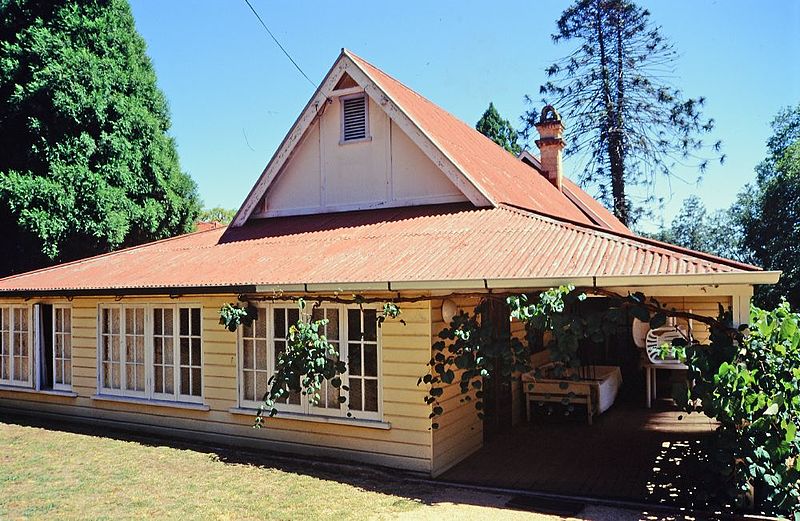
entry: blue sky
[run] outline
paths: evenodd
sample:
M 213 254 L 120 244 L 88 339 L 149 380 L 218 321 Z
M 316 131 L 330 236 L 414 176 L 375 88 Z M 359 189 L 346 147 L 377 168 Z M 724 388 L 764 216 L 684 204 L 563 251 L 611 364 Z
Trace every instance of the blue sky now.
M 568 1 L 490 3 L 470 1 L 412 2 L 278 2 L 251 0 L 275 35 L 314 81 L 320 81 L 343 46 L 347 47 L 472 125 L 492 100 L 503 115 L 515 123 L 526 108 L 523 95 L 538 95 L 545 67 L 567 52 L 568 47 L 550 42 L 556 20 Z M 197 182 L 205 205 L 237 208 L 314 90 L 310 84 L 296 71 L 258 23 L 243 0 L 180 2 L 131 1 L 137 28 L 146 41 L 160 84 L 168 99 L 182 166 Z M 742 186 L 754 178 L 753 167 L 763 158 L 771 119 L 781 107 L 800 103 L 800 1 L 769 2 L 672 0 L 641 2 L 680 52 L 674 83 L 689 96 L 706 96 L 705 114 L 718 122 L 713 138 L 722 139 L 728 159 L 725 165 L 711 165 L 701 183 L 696 185 L 697 169 L 676 169 L 675 174 L 687 181 L 658 182 L 655 193 L 668 199 L 663 216 L 671 220 L 686 195 L 699 194 L 711 210 L 729 205 Z M 576 165 L 568 161 L 565 167 L 569 175 Z

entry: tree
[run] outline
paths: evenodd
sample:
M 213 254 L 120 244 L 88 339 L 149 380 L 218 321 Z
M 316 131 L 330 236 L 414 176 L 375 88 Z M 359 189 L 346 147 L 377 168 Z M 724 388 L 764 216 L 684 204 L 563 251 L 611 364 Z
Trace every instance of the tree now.
M 507 119 L 502 118 L 491 101 L 489 106 L 477 123 L 475 128 L 481 133 L 512 154 L 516 156 L 523 150 L 518 141 L 519 138 L 518 133 Z
M 145 43 L 136 31 L 130 8 L 125 0 L 94 0 L 39 2 L 28 0 L 0 0 L 0 195 L 0 274 L 17 272 L 190 231 L 200 206 L 194 181 L 180 169 L 174 141 L 167 133 L 171 125 L 166 99 L 157 86 L 154 70 L 145 52 Z
M 557 21 L 558 30 L 552 37 L 556 43 L 575 41 L 579 44 L 573 52 L 545 70 L 550 80 L 540 87 L 540 95 L 555 98 L 550 101 L 565 116 L 567 147 L 564 154 L 582 156 L 588 162 L 580 180 L 583 184 L 597 184 L 605 201 L 624 224 L 631 224 L 644 212 L 651 195 L 638 205 L 634 204 L 629 188 L 638 185 L 650 189 L 659 175 L 669 177 L 675 163 L 696 163 L 702 174 L 708 163 L 708 150 L 701 137 L 713 130 L 714 122 L 701 116 L 703 98 L 687 98 L 667 82 L 677 55 L 672 45 L 661 33 L 661 28 L 653 24 L 648 11 L 627 0 L 577 0 Z M 537 121 L 538 112 L 536 108 L 526 112 L 526 137 Z M 710 148 L 718 155 L 721 146 L 718 141 Z
M 692 195 L 683 201 L 682 209 L 677 216 L 673 219 L 669 236 L 675 244 L 691 249 L 699 251 L 709 251 L 709 243 L 707 217 L 707 212 L 705 206 L 698 196 Z
M 709 213 L 699 197 L 692 195 L 684 200 L 680 211 L 667 227 L 662 221 L 660 229 L 654 233 L 642 233 L 642 235 L 658 240 L 691 249 L 746 263 L 755 263 L 752 253 L 744 244 L 744 229 L 741 217 L 742 211 L 738 203 L 729 208 Z
M 771 307 L 778 304 L 781 297 L 785 297 L 795 308 L 800 306 L 800 154 L 800 104 L 794 108 L 783 109 L 772 122 L 773 134 L 767 143 L 768 155 L 756 168 L 758 174 L 756 184 L 746 187 L 737 199 L 744 230 L 744 244 L 751 249 L 758 264 L 766 269 L 784 271 L 778 285 L 759 287 L 756 296 L 756 301 L 760 306 Z
M 199 213 L 198 218 L 199 221 L 208 222 L 218 222 L 224 224 L 230 223 L 235 215 L 236 210 L 220 207 L 216 207 L 208 209 L 204 209 Z

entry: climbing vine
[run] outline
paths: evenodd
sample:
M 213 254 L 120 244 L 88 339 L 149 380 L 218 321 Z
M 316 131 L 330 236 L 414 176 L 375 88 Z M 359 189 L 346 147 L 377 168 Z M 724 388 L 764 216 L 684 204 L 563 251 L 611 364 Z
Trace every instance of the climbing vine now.
M 220 319 L 219 323 L 231 332 L 235 332 L 240 325 L 251 325 L 253 321 L 257 319 L 257 309 L 248 303 L 243 306 L 239 304 L 225 303 L 219 311 Z
M 317 405 L 321 399 L 320 391 L 325 381 L 335 388 L 349 392 L 348 386 L 343 384 L 342 376 L 347 370 L 345 362 L 339 360 L 337 346 L 329 342 L 323 332 L 329 319 L 310 320 L 310 316 L 305 311 L 306 305 L 303 299 L 298 299 L 300 317 L 297 323 L 290 326 L 286 342 L 286 349 L 278 353 L 275 371 L 268 381 L 268 389 L 264 397 L 264 402 L 256 415 L 256 427 L 262 427 L 264 414 L 271 418 L 278 413 L 277 404 L 285 403 L 292 393 L 298 393 L 312 405 Z M 338 397 L 339 403 L 345 403 L 347 399 L 344 393 Z M 352 416 L 348 410 L 347 416 Z
M 488 300 L 484 299 L 470 314 L 460 311 L 438 335 L 439 339 L 432 346 L 432 356 L 428 364 L 428 371 L 418 379 L 418 385 L 429 385 L 424 401 L 432 407 L 430 415 L 432 430 L 439 427 L 439 418 L 444 412 L 442 401 L 446 388 L 454 382 L 458 382 L 462 402 L 473 402 L 479 418 L 483 418 L 485 406 L 485 386 L 494 378 L 507 378 L 512 375 L 530 371 L 531 333 L 537 332 L 546 339 L 545 346 L 554 362 L 547 377 L 562 380 L 562 389 L 568 391 L 570 381 L 579 379 L 575 369 L 582 365 L 578 355 L 580 342 L 586 340 L 601 342 L 621 326 L 627 326 L 630 315 L 650 324 L 653 329 L 663 326 L 669 316 L 698 320 L 710 325 L 723 326 L 715 319 L 667 308 L 656 299 L 637 292 L 623 295 L 597 288 L 582 288 L 567 285 L 540 292 L 534 296 L 523 294 L 508 294 L 505 299 L 509 312 L 502 320 L 519 319 L 528 332 L 526 344 L 516 337 L 503 334 L 504 328 L 498 328 L 485 312 Z M 592 295 L 608 297 L 608 306 L 600 311 L 585 313 L 579 310 L 577 305 Z M 534 369 L 536 377 L 542 377 L 538 369 Z
M 292 301 L 297 303 L 300 312 L 298 321 L 289 327 L 285 349 L 277 354 L 275 372 L 270 376 L 262 404 L 256 414 L 255 427 L 261 427 L 265 418 L 277 415 L 279 404 L 284 403 L 294 394 L 298 394 L 312 405 L 318 405 L 321 399 L 320 392 L 326 381 L 334 388 L 347 392 L 349 388 L 342 378 L 347 372 L 346 362 L 340 360 L 337 346 L 329 342 L 324 332 L 328 319 L 311 320 L 311 313 L 306 312 L 307 302 L 303 297 L 276 295 L 270 300 Z M 258 317 L 257 308 L 251 304 L 250 300 L 267 300 L 260 296 L 250 297 L 240 296 L 241 303 L 226 303 L 219 309 L 220 324 L 233 333 L 241 325 L 251 325 Z M 404 320 L 399 318 L 401 310 L 396 302 L 371 299 L 355 295 L 351 298 L 336 296 L 321 296 L 315 299 L 312 309 L 328 302 L 362 305 L 379 302 L 383 305 L 376 315 L 377 326 L 381 327 L 387 319 L 397 319 L 404 325 Z M 338 399 L 341 404 L 347 404 L 346 394 L 340 394 Z M 353 416 L 348 409 L 347 416 Z

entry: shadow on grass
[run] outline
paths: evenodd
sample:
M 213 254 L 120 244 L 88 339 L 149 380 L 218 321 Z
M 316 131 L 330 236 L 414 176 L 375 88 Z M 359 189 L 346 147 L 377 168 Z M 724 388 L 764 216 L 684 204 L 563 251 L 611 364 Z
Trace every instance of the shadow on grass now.
M 663 505 L 636 509 L 629 505 L 624 509 L 596 506 L 581 502 L 576 511 L 572 505 L 559 504 L 559 498 L 538 498 L 535 494 L 518 493 L 508 490 L 469 488 L 465 485 L 452 485 L 434 482 L 418 474 L 380 467 L 348 463 L 333 459 L 292 456 L 281 453 L 248 449 L 184 440 L 108 427 L 101 427 L 67 420 L 56 423 L 31 415 L 3 413 L 0 423 L 39 428 L 47 430 L 136 443 L 153 447 L 165 447 L 202 453 L 217 461 L 232 465 L 245 465 L 312 477 L 348 485 L 369 491 L 411 500 L 419 504 L 435 507 L 431 510 L 446 516 L 451 514 L 450 509 L 459 509 L 465 506 L 502 509 L 495 514 L 495 518 L 504 518 L 503 511 L 510 515 L 520 515 L 524 511 L 567 516 L 567 511 L 559 511 L 560 507 L 571 507 L 570 517 L 597 520 L 616 520 L 678 521 L 686 519 L 716 519 L 686 510 L 681 511 Z M 674 492 L 668 488 L 655 487 L 652 499 L 656 504 L 664 491 L 668 496 Z M 665 464 L 675 460 L 674 454 L 663 453 Z M 686 453 L 681 453 L 682 458 L 688 457 Z

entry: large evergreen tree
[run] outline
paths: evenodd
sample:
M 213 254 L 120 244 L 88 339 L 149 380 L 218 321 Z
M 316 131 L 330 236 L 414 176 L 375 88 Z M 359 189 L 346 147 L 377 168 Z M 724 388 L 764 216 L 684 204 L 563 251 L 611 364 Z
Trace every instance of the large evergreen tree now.
M 713 129 L 713 120 L 705 120 L 701 113 L 703 98 L 687 99 L 666 80 L 671 76 L 676 54 L 670 42 L 664 38 L 660 27 L 653 24 L 648 11 L 627 0 L 576 0 L 557 21 L 557 32 L 552 36 L 555 42 L 573 42 L 578 45 L 573 52 L 547 69 L 550 80 L 540 88 L 540 93 L 558 108 L 565 120 L 567 147 L 564 154 L 584 156 L 587 164 L 580 181 L 585 184 L 596 184 L 617 217 L 625 224 L 632 224 L 641 213 L 647 210 L 645 203 L 634 205 L 629 188 L 636 185 L 651 187 L 658 175 L 670 176 L 676 161 L 696 163 L 703 171 L 709 158 L 701 137 Z M 526 113 L 527 132 L 536 124 L 539 106 Z M 717 142 L 711 147 L 716 155 L 720 146 Z
M 477 123 L 475 128 L 481 133 L 512 154 L 517 155 L 521 152 L 522 148 L 518 142 L 518 133 L 509 121 L 501 116 L 491 101 L 489 106 Z
M 0 274 L 12 273 L 174 235 L 191 229 L 199 208 L 195 182 L 180 169 L 174 141 L 167 133 L 171 125 L 166 100 L 157 86 L 154 70 L 145 52 L 145 43 L 136 31 L 127 0 L 0 0 L 0 197 Z
M 757 304 L 764 306 L 775 306 L 783 296 L 788 299 L 794 308 L 800 307 L 800 103 L 795 107 L 782 110 L 772 122 L 773 135 L 767 142 L 768 155 L 758 166 L 756 183 L 745 188 L 739 196 L 736 205 L 739 209 L 739 219 L 744 230 L 744 244 L 753 254 L 758 264 L 766 269 L 783 271 L 783 275 L 777 285 L 760 287 L 756 295 Z

